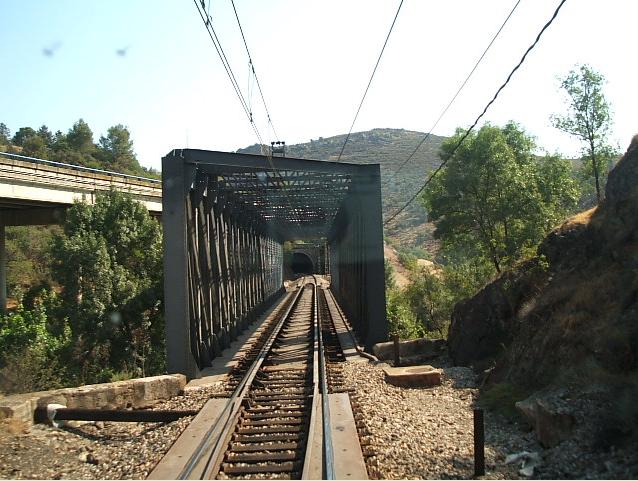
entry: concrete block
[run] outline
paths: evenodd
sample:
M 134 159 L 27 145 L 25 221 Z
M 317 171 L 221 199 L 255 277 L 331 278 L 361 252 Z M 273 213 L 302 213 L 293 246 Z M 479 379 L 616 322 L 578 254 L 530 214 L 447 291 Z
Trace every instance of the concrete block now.
M 387 383 L 402 387 L 430 387 L 442 384 L 441 383 L 442 370 L 436 369 L 429 365 L 423 365 L 421 366 L 399 367 L 384 367 L 385 379 Z
M 151 406 L 155 401 L 172 398 L 182 392 L 186 384 L 186 377 L 180 373 L 172 375 L 163 375 L 129 380 L 48 391 L 21 394 L 0 398 L 0 419 L 7 418 L 15 418 L 32 424 L 35 410 L 39 407 L 43 407 L 49 404 L 60 404 L 72 408 L 99 409 L 111 409 L 142 408 Z
M 413 358 L 426 359 L 436 357 L 444 353 L 446 346 L 446 341 L 443 339 L 432 340 L 430 339 L 423 338 L 414 340 L 400 341 L 399 346 L 399 353 L 402 358 Z M 394 359 L 394 342 L 385 342 L 383 343 L 378 343 L 373 346 L 373 354 L 380 360 L 385 361 Z

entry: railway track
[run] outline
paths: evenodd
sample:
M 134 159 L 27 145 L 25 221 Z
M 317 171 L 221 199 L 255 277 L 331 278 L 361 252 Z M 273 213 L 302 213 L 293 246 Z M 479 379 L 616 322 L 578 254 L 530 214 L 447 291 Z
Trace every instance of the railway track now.
M 312 275 L 299 282 L 295 293 L 282 305 L 273 325 L 266 327 L 248 352 L 246 357 L 233 372 L 230 381 L 234 389 L 221 413 L 192 454 L 177 477 L 181 479 L 244 479 L 248 478 L 289 479 L 335 479 L 328 389 L 338 392 L 345 391 L 337 364 L 343 360 L 331 320 L 328 304 L 318 278 Z

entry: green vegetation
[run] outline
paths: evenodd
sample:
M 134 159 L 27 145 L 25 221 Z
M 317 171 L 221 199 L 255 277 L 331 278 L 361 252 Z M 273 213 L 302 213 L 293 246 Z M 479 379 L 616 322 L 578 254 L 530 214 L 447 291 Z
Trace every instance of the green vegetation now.
M 436 226 L 435 235 L 442 240 L 444 252 L 462 253 L 463 257 L 480 258 L 492 264 L 497 273 L 537 245 L 549 229 L 557 225 L 576 205 L 578 194 L 569 163 L 555 156 L 537 157 L 533 155 L 534 142 L 517 124 L 511 122 L 502 128 L 487 124 L 476 133 L 471 133 L 423 194 L 422 200 Z M 463 134 L 460 129 L 456 135 L 442 145 L 442 157 L 447 159 Z
M 7 280 L 8 292 L 15 298 L 21 297 L 25 294 L 30 297 L 32 291 L 41 288 L 51 288 L 54 284 L 52 278 L 50 244 L 55 233 L 62 232 L 59 226 L 18 226 L 6 228 L 6 244 L 8 273 Z
M 93 133 L 89 126 L 83 119 L 79 119 L 66 133 L 59 131 L 52 133 L 46 125 L 42 125 L 37 131 L 30 127 L 20 127 L 12 138 L 9 129 L 4 123 L 0 123 L 0 150 L 23 155 L 76 165 L 112 171 L 133 175 L 160 178 L 160 174 L 156 170 L 143 167 L 139 164 L 133 149 L 133 144 L 128 129 L 120 124 L 110 127 L 106 136 L 101 136 L 97 145 L 93 140 Z
M 0 317 L 0 389 L 5 392 L 16 392 L 107 381 L 128 377 L 164 372 L 164 330 L 162 312 L 163 287 L 162 274 L 162 236 L 160 224 L 150 217 L 146 209 L 129 195 L 112 191 L 96 195 L 95 205 L 78 203 L 69 209 L 63 231 L 54 234 L 47 253 L 51 258 L 53 282 L 60 294 L 46 288 L 35 291 L 19 300 L 19 306 L 14 312 Z
M 483 408 L 495 411 L 512 420 L 516 420 L 521 419 L 521 415 L 515 407 L 515 403 L 526 399 L 530 393 L 514 385 L 507 383 L 501 383 L 493 385 L 482 393 L 477 403 Z
M 523 258 L 529 257 L 549 230 L 555 227 L 576 207 L 580 192 L 570 163 L 556 156 L 536 156 L 534 140 L 517 124 L 510 122 L 502 128 L 486 124 L 478 132 L 470 134 L 423 194 L 422 201 L 436 227 L 435 236 L 441 240 L 441 248 L 437 255 L 438 265 L 421 267 L 417 258 L 428 258 L 417 251 L 398 248 L 398 256 L 401 263 L 410 273 L 410 283 L 403 291 L 391 286 L 388 290 L 388 318 L 396 333 L 404 338 L 419 337 L 446 338 L 454 306 L 461 300 L 471 297 L 488 281 Z M 448 158 L 464 132 L 458 129 L 456 135 L 441 144 L 441 158 Z
M 579 65 L 568 73 L 566 77 L 561 80 L 561 87 L 568 96 L 568 114 L 553 116 L 552 121 L 555 127 L 575 137 L 583 142 L 583 167 L 581 175 L 594 181 L 596 203 L 600 203 L 607 173 L 610 169 L 612 160 L 618 157 L 618 152 L 607 143 L 607 138 L 611 125 L 611 118 L 610 107 L 602 91 L 602 87 L 605 81 L 604 77 L 587 65 Z

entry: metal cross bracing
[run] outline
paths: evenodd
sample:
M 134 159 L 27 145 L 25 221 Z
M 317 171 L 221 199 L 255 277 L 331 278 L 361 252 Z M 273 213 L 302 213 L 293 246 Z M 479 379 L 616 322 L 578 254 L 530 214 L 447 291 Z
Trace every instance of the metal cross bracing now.
M 319 269 L 333 273 L 332 289 L 367 347 L 386 338 L 385 307 L 379 166 L 284 158 L 270 159 L 264 156 L 186 149 L 173 151 L 163 158 L 163 199 L 165 298 L 168 366 L 170 372 L 179 372 L 194 377 L 280 294 L 283 284 L 283 242 L 301 240 L 323 251 Z

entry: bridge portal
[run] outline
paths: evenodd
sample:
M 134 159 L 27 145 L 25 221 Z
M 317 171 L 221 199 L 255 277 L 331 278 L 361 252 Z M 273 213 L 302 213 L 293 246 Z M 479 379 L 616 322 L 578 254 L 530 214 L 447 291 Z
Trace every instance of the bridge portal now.
M 368 348 L 387 338 L 385 302 L 380 177 L 379 165 L 364 165 L 186 149 L 173 151 L 163 158 L 163 199 L 165 307 L 168 365 L 169 372 L 180 372 L 192 377 L 209 365 L 221 351 L 283 291 L 283 244 L 287 241 L 301 241 L 316 246 L 323 252 L 321 266 L 313 262 L 311 256 L 298 251 L 296 267 L 303 271 L 320 269 L 331 274 L 331 287 L 359 337 Z

